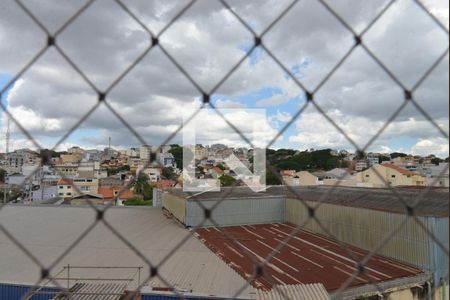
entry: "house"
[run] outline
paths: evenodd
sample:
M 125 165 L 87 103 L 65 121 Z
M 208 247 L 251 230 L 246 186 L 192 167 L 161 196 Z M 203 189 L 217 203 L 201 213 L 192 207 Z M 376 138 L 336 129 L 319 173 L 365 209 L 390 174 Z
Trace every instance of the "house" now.
M 352 171 L 348 169 L 340 168 L 336 168 L 329 171 L 325 172 L 325 175 L 323 179 L 323 185 L 334 186 L 332 185 L 345 186 L 352 187 L 357 185 L 356 182 L 356 177 L 352 175 Z
M 65 203 L 70 203 L 70 205 L 103 205 L 104 201 L 103 196 L 95 193 L 85 193 L 87 194 L 77 195 L 73 197 L 68 201 Z
M 92 193 L 97 194 L 98 192 L 98 179 L 94 178 L 87 178 L 77 177 L 79 178 L 74 178 L 73 181 L 74 184 L 81 193 Z
M 224 171 L 220 168 L 216 166 L 215 167 L 208 169 L 206 173 L 212 176 L 212 177 L 216 179 L 223 175 L 224 173 Z
M 298 178 L 299 182 L 298 181 L 298 186 L 312 186 L 319 185 L 319 178 L 316 176 L 307 171 L 300 171 L 295 174 L 294 179 L 295 181 L 295 178 Z
M 294 170 L 282 170 L 281 169 L 280 174 L 282 178 L 284 183 L 287 185 L 291 186 L 298 185 L 298 178 L 296 178 L 297 184 L 294 184 L 294 178 L 296 171 Z
M 368 166 L 367 160 L 358 160 L 357 162 L 356 160 L 355 167 L 355 171 L 360 172 L 358 171 L 362 171 L 362 170 L 367 168 Z
M 34 203 L 38 203 L 49 200 L 50 199 L 58 196 L 58 186 L 54 185 L 47 185 L 43 184 L 45 185 L 36 186 L 38 187 L 37 189 L 33 189 L 31 193 L 32 201 Z
M 356 177 L 357 185 L 367 187 L 386 187 L 386 182 L 393 186 L 426 186 L 426 178 L 416 173 L 402 168 L 393 164 L 377 164 L 366 170 L 358 173 L 357 172 Z
M 172 180 L 168 180 L 164 179 L 165 180 L 161 180 L 157 182 L 156 181 L 155 187 L 162 190 L 170 188 L 174 186 L 175 186 L 176 182 Z
M 74 196 L 75 195 L 75 191 L 73 187 L 73 180 L 71 179 L 62 178 L 58 181 L 57 186 L 58 196 L 65 198 L 70 198 Z
M 85 194 L 98 194 L 98 180 L 94 178 L 76 178 L 72 179 L 62 178 L 57 182 L 58 190 L 58 196 L 65 198 L 69 198 L 80 195 L 80 193 Z
M 367 155 L 367 159 L 369 166 L 373 166 L 374 165 L 379 164 L 379 154 L 377 153 L 368 153 Z
M 78 154 L 62 154 L 60 157 L 63 164 L 70 163 L 79 163 L 81 160 L 83 156 L 84 155 Z
M 152 146 L 148 145 L 142 145 L 139 150 L 139 158 L 142 160 L 147 160 L 147 161 L 151 159 Z
M 57 175 L 67 177 L 74 177 L 78 176 L 78 164 L 76 163 L 63 163 L 65 164 L 59 163 L 54 166 L 54 175 Z
M 148 167 L 146 168 L 137 170 L 137 175 L 140 171 L 141 172 L 145 174 L 149 177 L 149 181 L 154 183 L 159 181 L 160 179 L 161 181 L 161 175 L 162 169 L 158 167 Z
M 175 168 L 176 166 L 175 159 L 172 153 L 158 153 L 157 155 L 158 161 L 162 167 L 171 167 Z
M 449 174 L 448 163 L 439 163 L 439 165 L 431 164 L 424 164 L 419 166 L 417 171 L 421 175 L 426 177 L 428 186 L 441 187 L 449 187 Z
M 11 185 L 20 186 L 25 182 L 26 178 L 27 177 L 23 175 L 18 173 L 14 173 L 16 174 L 8 175 L 6 178 L 6 182 L 4 182 L 8 185 Z
M 120 204 L 124 201 L 128 200 L 134 197 L 134 193 L 130 190 L 129 189 L 122 186 L 118 186 L 114 187 L 100 187 L 98 190 L 98 194 L 103 196 L 104 201 L 106 202 L 113 201 L 117 200 L 118 204 Z

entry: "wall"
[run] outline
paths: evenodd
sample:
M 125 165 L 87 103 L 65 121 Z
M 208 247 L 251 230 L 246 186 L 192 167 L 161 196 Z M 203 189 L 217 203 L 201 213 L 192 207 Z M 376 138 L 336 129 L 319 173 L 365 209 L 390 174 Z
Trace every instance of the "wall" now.
M 373 210 L 323 203 L 316 211 L 316 216 L 328 231 L 339 240 L 370 251 L 376 248 L 390 231 L 406 219 L 405 215 Z M 379 250 L 378 254 L 384 255 L 434 272 L 434 279 L 437 283 L 441 277 L 448 271 L 448 257 L 445 253 L 422 227 L 412 219 L 408 218 L 405 224 L 387 244 Z M 448 245 L 448 218 L 424 217 L 417 217 L 444 245 Z M 308 215 L 300 201 L 293 199 L 287 199 L 286 212 L 287 210 L 286 220 L 294 224 L 302 224 L 308 219 Z M 303 228 L 318 234 L 328 235 L 315 221 L 310 221 Z M 305 201 L 310 205 L 317 205 L 317 202 Z
M 280 196 L 281 197 L 268 197 L 241 199 L 227 198 L 218 205 L 212 212 L 212 217 L 219 226 L 229 226 L 245 224 L 259 224 L 285 221 L 285 207 L 286 203 L 284 197 Z M 192 227 L 200 225 L 204 219 L 204 212 L 201 206 L 195 201 L 190 200 L 187 204 L 186 226 L 192 226 Z M 207 208 L 213 207 L 219 200 L 201 200 L 201 204 Z M 205 226 L 213 226 L 212 222 L 208 220 L 201 225 Z
M 162 206 L 171 212 L 174 216 L 176 218 L 182 223 L 185 224 L 186 204 L 186 200 L 175 196 L 169 193 L 164 193 L 163 196 L 163 201 Z
M 32 287 L 33 286 L 14 284 L 8 284 L 0 283 L 0 299 L 11 300 L 21 300 L 23 296 L 25 296 Z M 34 295 L 30 300 L 48 300 L 52 299 L 55 294 L 42 294 L 38 295 Z M 51 292 L 55 292 L 60 290 L 55 288 L 44 288 L 40 291 Z

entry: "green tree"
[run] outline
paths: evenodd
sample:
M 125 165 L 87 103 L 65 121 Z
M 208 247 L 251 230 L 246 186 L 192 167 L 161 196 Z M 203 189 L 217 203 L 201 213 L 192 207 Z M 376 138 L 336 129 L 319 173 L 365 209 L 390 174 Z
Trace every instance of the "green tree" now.
M 140 173 L 139 173 L 137 178 L 134 184 L 134 190 L 135 194 L 137 194 L 142 195 L 142 196 L 145 200 L 149 200 L 152 199 L 153 188 L 152 187 L 149 183 L 149 176 L 142 172 Z
M 107 169 L 108 176 L 114 175 L 120 172 L 125 171 L 130 171 L 130 166 L 128 165 L 124 165 L 122 166 L 117 168 L 113 168 Z
M 172 178 L 176 177 L 176 174 L 174 172 L 173 168 L 171 167 L 164 167 L 162 170 L 162 176 L 166 178 L 167 179 L 174 179 Z
M 390 157 L 382 155 L 380 155 L 379 157 L 379 161 L 380 165 L 383 161 L 390 161 Z
M 228 175 L 223 175 L 219 177 L 220 182 L 221 186 L 225 186 L 224 187 L 228 186 L 232 186 L 236 181 L 236 179 Z
M 6 174 L 7 176 L 7 171 L 3 169 L 0 169 L 0 180 L 1 182 L 5 182 Z
M 226 169 L 224 165 L 219 163 L 220 164 L 215 165 L 223 171 Z
M 279 177 L 274 174 L 268 167 L 266 170 L 266 184 L 269 185 L 282 185 L 282 182 Z
M 407 156 L 407 154 L 399 152 L 394 152 L 390 154 L 390 157 L 393 159 L 397 157 L 403 157 Z
M 444 161 L 440 158 L 436 157 L 433 158 L 429 161 L 432 161 L 430 162 L 436 165 L 440 165 L 438 164 Z
M 123 203 L 126 206 L 152 206 L 152 201 L 150 200 L 146 201 L 141 199 L 137 197 L 136 197 L 129 199 Z
M 171 145 L 171 149 L 169 151 L 174 157 L 176 163 L 178 168 L 181 169 L 182 169 L 183 165 L 183 148 L 176 144 L 172 144 L 174 145 Z

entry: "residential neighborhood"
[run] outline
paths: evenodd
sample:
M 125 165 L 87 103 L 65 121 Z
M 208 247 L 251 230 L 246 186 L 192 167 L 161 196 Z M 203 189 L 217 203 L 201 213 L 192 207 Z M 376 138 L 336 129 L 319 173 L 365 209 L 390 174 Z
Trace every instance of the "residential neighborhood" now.
M 117 150 L 110 147 L 103 150 L 85 149 L 76 146 L 61 152 L 46 150 L 39 152 L 28 149 L 22 149 L 1 155 L 1 161 L 3 197 L 7 202 L 38 203 L 48 202 L 70 204 L 87 204 L 86 198 L 97 204 L 123 205 L 138 200 L 150 204 L 153 197 L 153 189 L 164 190 L 175 187 L 183 187 L 183 180 L 189 180 L 186 170 L 182 171 L 183 147 L 174 144 L 161 147 L 146 145 L 140 147 Z M 366 188 L 407 187 L 449 187 L 448 158 L 440 158 L 433 155 L 424 156 L 410 155 L 403 153 L 368 153 L 363 155 L 342 150 L 327 149 L 298 151 L 289 149 L 267 149 L 266 185 L 309 186 L 340 186 Z M 253 149 L 227 147 L 222 144 L 209 145 L 194 145 L 195 178 L 213 182 L 219 179 L 222 186 L 238 185 L 246 185 L 245 178 L 228 165 L 227 159 L 232 153 L 247 169 L 252 167 Z

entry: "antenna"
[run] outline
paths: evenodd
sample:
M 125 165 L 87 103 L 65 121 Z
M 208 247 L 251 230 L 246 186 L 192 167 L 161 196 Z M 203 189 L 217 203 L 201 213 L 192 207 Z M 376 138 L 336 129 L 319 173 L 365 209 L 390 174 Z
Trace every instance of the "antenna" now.
M 109 147 L 107 148 L 111 149 L 111 137 L 109 137 Z
M 5 157 L 6 159 L 8 152 L 9 154 L 9 148 L 10 130 L 10 119 L 8 115 L 9 114 L 5 114 L 7 121 L 6 138 L 6 142 Z M 3 204 L 6 204 L 7 202 L 7 188 L 9 188 L 9 182 L 8 185 L 4 187 L 3 192 Z M 5 180 L 6 182 L 6 177 Z
M 6 114 L 5 114 L 7 121 L 6 138 L 6 147 L 5 151 L 6 154 L 9 153 L 10 134 L 10 119 L 8 115 Z

